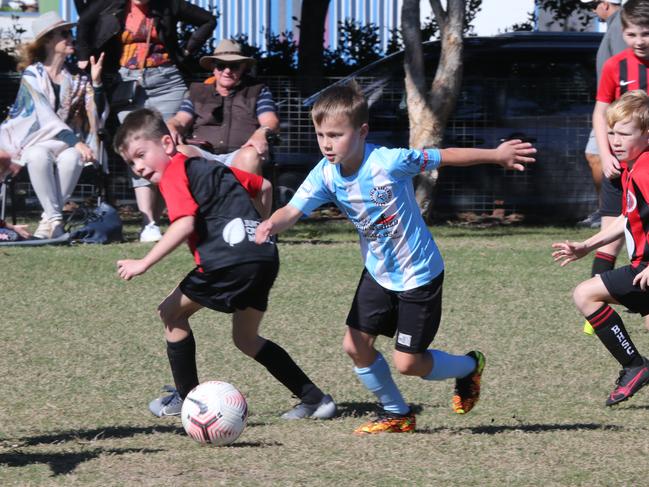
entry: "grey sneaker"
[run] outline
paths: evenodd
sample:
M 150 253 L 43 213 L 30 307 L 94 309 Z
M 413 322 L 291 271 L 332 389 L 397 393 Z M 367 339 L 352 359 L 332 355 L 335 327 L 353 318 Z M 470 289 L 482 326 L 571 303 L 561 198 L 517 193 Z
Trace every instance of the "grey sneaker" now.
M 316 404 L 312 404 L 300 403 L 290 410 L 281 415 L 282 419 L 292 420 L 308 418 L 321 419 L 330 419 L 335 416 L 337 409 L 336 405 L 331 396 L 327 394 L 323 396 L 320 402 Z
M 173 416 L 180 415 L 183 401 L 175 388 L 168 386 L 164 386 L 163 390 L 170 393 L 169 395 L 158 397 L 149 403 L 149 409 L 151 413 L 158 417 Z

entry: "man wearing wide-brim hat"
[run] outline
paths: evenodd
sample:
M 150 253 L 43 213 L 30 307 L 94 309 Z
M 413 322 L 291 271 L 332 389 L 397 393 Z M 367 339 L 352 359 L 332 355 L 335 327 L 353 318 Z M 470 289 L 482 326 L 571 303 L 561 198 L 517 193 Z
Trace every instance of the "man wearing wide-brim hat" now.
M 275 103 L 268 87 L 255 81 L 248 73 L 256 61 L 243 53 L 241 45 L 233 40 L 221 40 L 213 55 L 202 57 L 199 62 L 202 67 L 213 72 L 214 76 L 202 83 L 193 83 L 190 87 L 189 96 L 182 104 L 179 112 L 167 122 L 174 138 L 179 141 L 186 136 L 186 142 L 203 147 L 202 155 L 253 173 L 261 174 L 262 167 L 268 156 L 268 136 L 279 133 L 279 120 Z

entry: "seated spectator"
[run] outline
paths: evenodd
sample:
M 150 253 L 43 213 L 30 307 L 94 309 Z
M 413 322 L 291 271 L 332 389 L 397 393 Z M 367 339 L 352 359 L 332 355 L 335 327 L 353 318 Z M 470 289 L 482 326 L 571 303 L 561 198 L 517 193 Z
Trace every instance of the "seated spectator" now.
M 19 67 L 23 72 L 17 97 L 6 120 L 0 126 L 0 148 L 9 154 L 14 164 L 27 167 L 32 185 L 43 210 L 42 217 L 34 236 L 42 239 L 57 238 L 63 234 L 62 214 L 63 206 L 72 194 L 85 163 L 96 161 L 99 148 L 98 132 L 104 120 L 107 106 L 101 83 L 103 55 L 96 60 L 92 57 L 90 76 L 64 61 L 74 52 L 72 32 L 73 23 L 63 21 L 56 12 L 49 12 L 37 18 L 32 25 L 34 40 L 25 46 Z M 15 166 L 10 171 L 16 173 Z
M 268 87 L 249 76 L 249 72 L 256 60 L 242 54 L 241 45 L 231 40 L 222 40 L 212 56 L 201 57 L 200 63 L 203 68 L 213 71 L 214 76 L 203 83 L 199 82 L 190 85 L 189 96 L 182 104 L 178 113 L 166 122 L 176 142 L 188 135 L 187 142 L 200 144 L 207 141 L 207 150 L 213 154 L 202 152 L 203 157 L 216 160 L 256 174 L 261 174 L 262 166 L 268 155 L 268 137 L 279 132 L 279 120 L 275 103 Z

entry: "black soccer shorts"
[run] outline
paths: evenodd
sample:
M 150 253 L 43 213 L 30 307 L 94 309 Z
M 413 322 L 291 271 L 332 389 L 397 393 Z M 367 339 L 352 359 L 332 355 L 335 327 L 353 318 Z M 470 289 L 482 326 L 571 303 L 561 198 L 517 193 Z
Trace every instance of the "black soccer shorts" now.
M 600 192 L 600 212 L 601 216 L 612 217 L 618 217 L 622 212 L 622 187 L 621 178 L 618 177 L 611 180 L 603 176 Z
M 633 280 L 636 275 L 644 269 L 647 265 L 641 265 L 636 268 L 627 265 L 603 273 L 600 276 L 605 286 L 612 297 L 631 311 L 640 314 L 644 316 L 649 314 L 649 291 L 642 291 L 639 286 L 633 286 Z
M 420 353 L 426 351 L 436 334 L 441 320 L 443 272 L 427 284 L 414 289 L 399 292 L 386 289 L 376 282 L 372 276 L 364 268 L 347 320 L 348 326 L 374 336 L 381 335 L 392 337 L 397 333 L 395 348 L 400 351 L 408 353 Z
M 197 268 L 188 274 L 179 285 L 180 291 L 193 301 L 213 310 L 232 314 L 237 309 L 242 310 L 249 307 L 262 311 L 266 311 L 268 303 L 268 295 L 278 273 L 279 261 L 271 262 L 256 262 L 239 264 L 210 272 L 200 272 Z

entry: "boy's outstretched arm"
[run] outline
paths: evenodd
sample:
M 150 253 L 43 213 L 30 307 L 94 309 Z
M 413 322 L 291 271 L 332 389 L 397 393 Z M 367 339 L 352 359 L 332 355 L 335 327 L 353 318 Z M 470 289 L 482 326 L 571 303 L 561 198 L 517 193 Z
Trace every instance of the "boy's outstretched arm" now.
M 262 244 L 268 240 L 268 238 L 289 228 L 295 224 L 302 215 L 302 212 L 294 206 L 288 204 L 274 212 L 270 218 L 264 221 L 257 227 L 256 232 L 255 240 L 257 244 Z
M 525 142 L 518 139 L 504 141 L 496 149 L 454 148 L 440 149 L 441 159 L 440 167 L 445 166 L 467 166 L 485 163 L 489 163 L 501 165 L 505 168 L 521 171 L 525 171 L 524 163 L 531 163 L 535 162 L 535 158 L 529 157 L 537 152 L 531 143 Z
M 582 242 L 569 241 L 553 243 L 552 246 L 555 250 L 552 254 L 554 261 L 559 263 L 562 267 L 586 255 L 593 250 L 614 241 L 618 239 L 624 234 L 625 220 L 624 216 L 620 214 L 611 225 L 586 240 Z
M 178 246 L 183 243 L 194 230 L 195 220 L 195 216 L 184 216 L 176 220 L 172 223 L 164 234 L 162 238 L 148 253 L 143 259 L 130 259 L 117 261 L 117 268 L 119 276 L 125 280 L 129 280 L 136 276 L 144 273 L 152 266 L 174 250 Z

